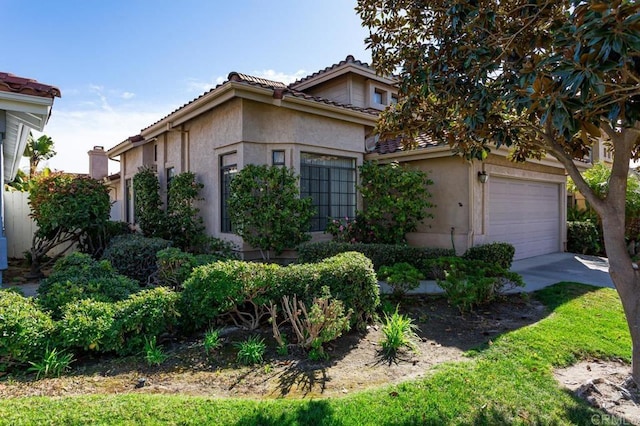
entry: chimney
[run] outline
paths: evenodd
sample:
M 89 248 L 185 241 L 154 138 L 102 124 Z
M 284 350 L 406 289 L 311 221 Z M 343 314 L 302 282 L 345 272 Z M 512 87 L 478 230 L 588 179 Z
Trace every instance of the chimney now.
M 103 146 L 94 146 L 92 150 L 88 152 L 89 158 L 89 174 L 91 178 L 100 180 L 106 178 L 108 175 L 108 157 L 106 152 Z

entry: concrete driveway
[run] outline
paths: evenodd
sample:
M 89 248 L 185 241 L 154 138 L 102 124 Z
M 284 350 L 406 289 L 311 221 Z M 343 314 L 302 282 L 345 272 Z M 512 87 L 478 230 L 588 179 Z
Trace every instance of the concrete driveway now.
M 594 256 L 581 255 L 569 253 L 554 253 L 516 261 L 513 262 L 511 270 L 522 275 L 526 285 L 524 289 L 520 288 L 516 291 L 532 292 L 543 288 L 561 281 L 568 281 L 594 285 L 601 287 L 615 288 L 608 273 L 608 259 Z

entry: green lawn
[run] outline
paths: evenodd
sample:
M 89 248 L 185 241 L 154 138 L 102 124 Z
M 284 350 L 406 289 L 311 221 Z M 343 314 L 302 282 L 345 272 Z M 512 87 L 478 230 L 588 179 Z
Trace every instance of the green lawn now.
M 491 343 L 470 353 L 470 361 L 440 365 L 428 378 L 336 399 L 300 400 L 248 400 L 156 395 L 114 395 L 58 398 L 20 398 L 0 402 L 0 424 L 155 424 L 288 425 L 307 424 L 320 425 L 503 424 L 591 424 L 591 416 L 596 412 L 558 387 L 552 375 L 553 367 L 568 365 L 583 357 L 618 358 L 630 361 L 631 342 L 617 294 L 611 289 L 602 289 L 571 283 L 561 283 L 533 295 L 549 307 L 550 314 L 538 323 L 500 336 Z

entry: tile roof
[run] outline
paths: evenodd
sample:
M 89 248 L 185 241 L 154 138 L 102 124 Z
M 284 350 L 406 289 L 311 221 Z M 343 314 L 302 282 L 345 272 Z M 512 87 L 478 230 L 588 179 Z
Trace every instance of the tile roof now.
M 17 93 L 34 96 L 50 98 L 61 97 L 61 91 L 56 87 L 43 84 L 35 80 L 21 77 L 5 72 L 0 72 L 0 91 Z
M 345 104 L 329 100 L 321 97 L 309 95 L 301 91 L 296 90 L 284 83 L 240 73 L 234 71 L 229 74 L 227 80 L 223 83 L 218 85 L 172 111 L 172 112 L 143 129 L 142 131 L 146 130 L 189 105 L 195 102 L 229 82 L 235 82 L 269 89 L 274 91 L 274 96 L 281 99 L 283 95 L 287 94 L 296 97 L 355 111 L 362 112 L 377 116 L 380 111 L 372 108 L 367 108 L 359 107 L 349 104 Z M 364 64 L 358 60 L 353 62 Z M 353 57 L 349 54 L 348 59 Z M 342 60 L 341 64 L 346 62 Z
M 238 82 L 243 81 L 247 82 L 256 83 L 264 87 L 275 88 L 280 88 L 284 89 L 287 88 L 287 85 L 281 82 L 266 79 L 245 74 L 236 72 L 231 72 L 228 76 L 228 81 L 234 81 Z
M 357 60 L 351 55 L 348 55 L 345 59 L 336 64 L 334 64 L 312 74 L 302 78 L 289 85 L 289 87 L 294 87 L 318 76 L 326 73 L 337 68 L 342 66 L 348 63 L 352 63 L 369 69 L 374 72 L 376 71 L 367 63 Z
M 390 140 L 378 141 L 375 147 L 374 152 L 380 154 L 387 154 L 406 150 L 402 146 L 401 140 L 401 136 Z M 417 145 L 415 149 L 423 149 L 438 146 L 443 144 L 435 140 L 429 135 L 423 133 L 417 136 L 416 139 Z

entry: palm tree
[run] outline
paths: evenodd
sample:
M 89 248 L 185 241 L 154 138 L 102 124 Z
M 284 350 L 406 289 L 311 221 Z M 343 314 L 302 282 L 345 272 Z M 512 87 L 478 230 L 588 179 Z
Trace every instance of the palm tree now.
M 54 149 L 54 143 L 50 136 L 44 135 L 35 140 L 30 132 L 23 156 L 29 158 L 29 177 L 33 178 L 37 171 L 37 168 L 40 162 L 51 158 L 56 155 L 56 151 Z

